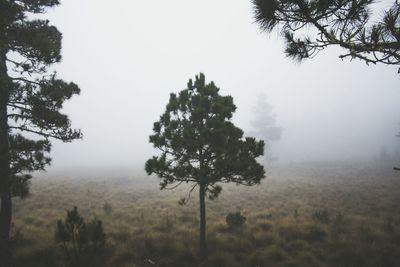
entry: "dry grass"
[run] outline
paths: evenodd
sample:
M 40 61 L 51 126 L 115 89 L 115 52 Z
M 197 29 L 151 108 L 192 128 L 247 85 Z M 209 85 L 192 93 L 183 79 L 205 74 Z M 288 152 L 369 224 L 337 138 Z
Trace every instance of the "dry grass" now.
M 321 166 L 294 165 L 272 168 L 261 186 L 248 187 L 225 186 L 219 199 L 207 203 L 209 266 L 222 267 L 290 266 L 377 267 L 400 266 L 400 177 L 400 173 L 386 168 L 366 166 L 345 166 L 327 165 Z M 131 177 L 133 178 L 37 179 L 33 180 L 32 195 L 25 201 L 16 201 L 14 208 L 14 229 L 17 233 L 15 257 L 17 266 L 60 266 L 63 262 L 54 240 L 54 233 L 57 219 L 64 218 L 67 209 L 78 206 L 81 214 L 87 218 L 96 217 L 103 221 L 108 240 L 109 255 L 105 266 L 196 266 L 198 230 L 198 205 L 196 192 L 186 206 L 178 206 L 178 201 L 182 196 L 186 196 L 188 188 L 183 187 L 173 191 L 159 191 L 156 178 Z M 244 228 L 233 232 L 228 230 L 224 219 L 227 213 L 239 211 L 247 218 Z M 313 214 L 324 209 L 330 219 L 322 220 Z M 148 259 L 156 264 L 151 265 Z

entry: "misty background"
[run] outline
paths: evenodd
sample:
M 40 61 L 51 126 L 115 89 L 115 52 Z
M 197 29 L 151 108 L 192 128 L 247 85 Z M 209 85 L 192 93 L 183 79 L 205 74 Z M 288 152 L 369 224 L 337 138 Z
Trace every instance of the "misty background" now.
M 221 95 L 232 95 L 238 108 L 232 120 L 245 131 L 251 131 L 251 122 L 255 115 L 253 111 L 259 93 L 265 94 L 276 115 L 277 125 L 283 128 L 282 139 L 272 145 L 273 152 L 280 162 L 303 161 L 346 161 L 367 162 L 375 160 L 384 149 L 393 154 L 400 149 L 400 138 L 395 137 L 400 129 L 400 75 L 396 73 L 398 66 L 370 65 L 359 61 L 339 60 L 338 55 L 343 51 L 333 47 L 320 53 L 317 57 L 299 64 L 285 57 L 283 41 L 276 32 L 269 35 L 261 32 L 254 22 L 252 5 L 250 0 L 209 0 L 131 1 L 67 0 L 44 16 L 63 33 L 63 62 L 56 67 L 59 76 L 80 86 L 82 94 L 67 103 L 63 112 L 69 114 L 74 127 L 83 129 L 84 138 L 69 144 L 54 142 L 52 154 L 53 164 L 48 170 L 49 174 L 61 171 L 76 171 L 88 169 L 132 170 L 143 169 L 145 161 L 156 152 L 148 141 L 148 137 L 152 132 L 152 126 L 164 110 L 171 92 L 178 92 L 185 88 L 188 80 L 203 71 L 208 81 L 214 81 L 220 89 Z

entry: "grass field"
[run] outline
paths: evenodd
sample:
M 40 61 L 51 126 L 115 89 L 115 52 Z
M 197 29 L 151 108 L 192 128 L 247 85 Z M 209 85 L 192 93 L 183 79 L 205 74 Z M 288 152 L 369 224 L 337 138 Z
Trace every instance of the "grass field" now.
M 360 165 L 295 164 L 270 168 L 266 178 L 260 186 L 247 187 L 230 185 L 223 186 L 223 192 L 217 200 L 207 202 L 207 231 L 209 258 L 209 266 L 245 267 L 282 266 L 381 267 L 400 266 L 400 172 L 393 171 L 390 167 Z M 63 257 L 54 239 L 57 220 L 65 217 L 66 211 L 77 206 L 81 215 L 88 219 L 95 217 L 102 220 L 107 237 L 107 250 L 101 262 L 105 266 L 196 266 L 198 246 L 198 194 L 194 191 L 188 204 L 184 206 L 178 205 L 178 199 L 187 196 L 189 187 L 181 187 L 172 191 L 160 191 L 157 179 L 141 176 L 119 177 L 108 177 L 54 178 L 47 177 L 34 179 L 30 197 L 25 200 L 16 200 L 14 206 L 15 266 L 63 266 Z M 247 218 L 242 229 L 228 230 L 225 219 L 228 213 L 239 211 Z

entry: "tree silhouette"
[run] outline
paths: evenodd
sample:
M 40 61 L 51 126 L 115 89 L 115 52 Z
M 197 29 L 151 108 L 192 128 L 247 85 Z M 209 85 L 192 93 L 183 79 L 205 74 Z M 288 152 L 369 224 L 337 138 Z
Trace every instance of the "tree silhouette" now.
M 263 155 L 264 141 L 257 141 L 253 138 L 244 138 L 242 130 L 238 128 L 230 121 L 232 114 L 236 109 L 231 96 L 219 96 L 219 90 L 213 82 L 205 84 L 205 75 L 201 74 L 196 77 L 194 84 L 190 79 L 186 87 L 177 95 L 172 93 L 166 107 L 166 111 L 154 125 L 154 134 L 150 136 L 150 142 L 161 151 L 161 155 L 155 156 L 147 161 L 145 168 L 148 174 L 156 174 L 161 180 L 161 189 L 173 189 L 185 182 L 191 184 L 190 193 L 199 186 L 200 218 L 200 257 L 202 261 L 207 261 L 206 232 L 206 207 L 205 200 L 206 194 L 211 199 L 218 197 L 222 190 L 221 183 L 232 183 L 249 186 L 259 184 L 265 173 L 263 166 L 257 162 L 256 158 Z
M 276 116 L 274 112 L 274 107 L 267 102 L 267 98 L 265 94 L 259 94 L 257 97 L 257 102 L 253 109 L 254 116 L 254 120 L 251 121 L 252 130 L 251 134 L 265 141 L 266 147 L 267 152 L 265 156 L 266 161 L 269 163 L 277 159 L 271 154 L 272 142 L 280 140 L 283 130 L 282 128 L 276 125 Z
M 0 261 L 4 263 L 10 261 L 9 235 L 11 222 L 12 202 L 12 197 L 23 197 L 27 195 L 29 182 L 31 172 L 44 169 L 52 160 L 48 157 L 51 147 L 50 138 L 55 138 L 67 142 L 81 137 L 80 131 L 71 129 L 68 117 L 60 112 L 64 102 L 81 91 L 75 83 L 68 83 L 57 78 L 55 73 L 50 73 L 48 69 L 53 64 L 61 61 L 61 33 L 46 20 L 34 19 L 30 14 L 43 14 L 49 8 L 59 4 L 58 0 L 48 0 L 14 1 L 0 0 L 0 189 L 1 199 L 0 222 Z M 29 138 L 24 134 L 28 132 Z
M 334 44 L 345 49 L 346 53 L 342 54 L 339 58 L 357 58 L 367 63 L 381 63 L 391 65 L 400 65 L 400 4 L 396 0 L 391 7 L 383 12 L 383 16 L 376 22 L 371 22 L 371 5 L 376 1 L 372 0 L 253 0 L 255 11 L 255 18 L 262 30 L 269 32 L 280 26 L 282 34 L 286 40 L 287 45 L 285 51 L 288 56 L 298 60 L 312 57 L 322 50 Z M 304 28 L 313 28 L 309 35 L 304 35 Z
M 394 167 L 394 170 L 400 171 L 400 168 L 398 167 Z M 400 132 L 398 133 L 397 133 L 396 137 L 400 138 Z

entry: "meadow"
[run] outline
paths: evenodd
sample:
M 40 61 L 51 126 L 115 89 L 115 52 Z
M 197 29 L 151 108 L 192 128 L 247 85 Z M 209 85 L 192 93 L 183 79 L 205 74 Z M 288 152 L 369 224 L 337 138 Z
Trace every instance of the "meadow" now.
M 248 187 L 231 185 L 224 185 L 219 199 L 207 201 L 207 236 L 210 267 L 263 267 L 270 266 L 294 267 L 298 266 L 317 267 L 400 267 L 400 173 L 387 166 L 379 166 L 364 164 L 299 164 L 279 165 L 268 168 L 267 177 L 259 186 Z M 15 246 L 15 266 L 64 266 L 64 258 L 54 238 L 57 220 L 65 218 L 66 212 L 76 206 L 85 219 L 96 218 L 102 220 L 107 238 L 106 250 L 92 266 L 165 266 L 178 267 L 197 266 L 198 252 L 198 192 L 194 191 L 187 205 L 178 205 L 179 198 L 187 196 L 190 186 L 182 186 L 174 190 L 159 190 L 157 178 L 139 174 L 122 177 L 114 176 L 46 177 L 34 178 L 29 199 L 14 201 L 13 235 Z M 247 218 L 243 226 L 236 229 L 228 228 L 225 218 L 229 212 L 239 212 Z

